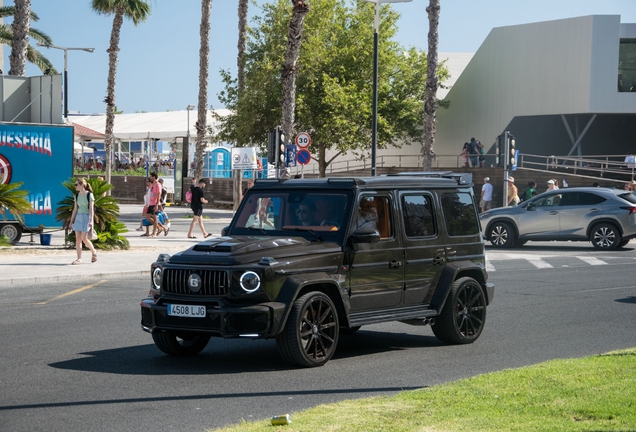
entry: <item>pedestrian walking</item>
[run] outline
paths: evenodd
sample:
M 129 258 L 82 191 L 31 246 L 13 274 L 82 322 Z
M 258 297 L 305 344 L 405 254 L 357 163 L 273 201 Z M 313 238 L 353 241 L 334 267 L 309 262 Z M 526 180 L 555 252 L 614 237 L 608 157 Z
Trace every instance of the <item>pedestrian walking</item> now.
M 515 179 L 511 176 L 509 176 L 507 182 L 508 180 L 508 197 L 507 204 L 509 206 L 515 206 L 519 204 L 520 200 L 519 196 L 518 195 L 518 189 L 515 185 L 514 183 Z
M 485 177 L 483 181 L 484 181 L 481 191 L 480 208 L 482 213 L 492 208 L 492 204 L 493 186 L 489 182 L 489 177 Z
M 534 181 L 530 181 L 528 184 L 528 188 L 525 192 L 523 196 L 524 196 L 524 201 L 526 201 L 537 195 L 536 186 L 537 188 L 537 183 Z
M 193 218 L 187 236 L 189 238 L 196 238 L 193 234 L 193 230 L 196 224 L 198 224 L 204 238 L 210 237 L 213 233 L 207 233 L 204 226 L 202 216 L 204 205 L 208 203 L 204 196 L 204 190 L 207 184 L 207 183 L 204 179 L 200 179 L 197 187 L 192 188 L 192 197 L 191 208 L 193 212 Z
M 143 206 L 139 227 L 135 230 L 140 231 L 144 231 L 144 220 L 146 220 L 146 216 L 150 200 L 150 188 L 152 184 L 149 178 L 146 178 L 145 184 L 146 188 L 146 192 L 144 196 L 144 208 Z M 141 235 L 146 237 L 150 236 L 149 231 L 148 224 L 145 229 L 146 233 Z
M 150 237 L 156 237 L 163 231 L 167 236 L 167 229 L 159 222 L 158 213 L 162 211 L 161 198 L 161 187 L 156 172 L 150 172 L 149 178 L 151 182 L 150 191 L 150 200 L 146 215 L 147 220 L 153 224 L 153 231 Z
M 93 244 L 88 237 L 89 232 L 92 232 L 95 210 L 94 206 L 95 198 L 91 186 L 87 183 L 85 178 L 80 178 L 75 181 L 75 188 L 77 193 L 74 197 L 74 206 L 70 221 L 70 226 L 75 233 L 76 241 L 76 249 L 77 259 L 72 262 L 72 265 L 77 265 L 82 263 L 82 244 L 86 245 L 92 253 L 92 257 L 91 262 L 97 262 L 97 254 Z
M 468 151 L 469 143 L 465 143 L 463 147 L 461 152 L 462 162 L 464 168 L 468 168 L 469 166 L 469 161 L 468 157 L 469 149 Z
M 472 167 L 478 167 L 479 165 L 479 146 L 477 140 L 473 137 L 470 142 L 468 148 L 468 153 L 470 154 L 470 158 Z

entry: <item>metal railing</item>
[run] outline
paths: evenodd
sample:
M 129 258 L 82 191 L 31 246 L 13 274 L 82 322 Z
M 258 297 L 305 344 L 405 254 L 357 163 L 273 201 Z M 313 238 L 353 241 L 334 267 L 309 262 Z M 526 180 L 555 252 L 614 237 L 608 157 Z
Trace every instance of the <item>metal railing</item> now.
M 597 155 L 585 157 L 552 156 L 525 154 L 519 154 L 518 167 L 550 171 L 567 172 L 575 174 L 598 177 L 606 177 L 609 175 L 613 178 L 618 178 L 626 180 L 634 180 L 636 169 L 636 164 L 628 164 L 624 161 L 626 156 L 616 155 Z

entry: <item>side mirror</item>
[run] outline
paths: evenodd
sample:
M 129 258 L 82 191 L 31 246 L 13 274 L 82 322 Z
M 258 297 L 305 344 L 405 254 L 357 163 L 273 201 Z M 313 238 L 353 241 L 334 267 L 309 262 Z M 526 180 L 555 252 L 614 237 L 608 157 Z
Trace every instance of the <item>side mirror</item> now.
M 534 203 L 528 203 L 526 206 L 526 210 L 531 210 L 535 208 L 535 207 Z
M 221 232 L 221 236 L 227 236 L 228 230 L 229 232 L 229 226 L 224 226 L 226 227 L 222 228 Z
M 380 239 L 380 235 L 378 231 L 373 229 L 363 228 L 354 231 L 350 238 L 353 243 L 377 243 Z

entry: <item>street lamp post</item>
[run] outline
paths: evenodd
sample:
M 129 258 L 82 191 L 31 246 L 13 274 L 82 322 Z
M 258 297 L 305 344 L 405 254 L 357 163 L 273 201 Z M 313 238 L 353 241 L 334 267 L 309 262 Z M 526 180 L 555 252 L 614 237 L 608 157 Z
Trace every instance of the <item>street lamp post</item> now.
M 385 3 L 397 3 L 410 2 L 413 0 L 364 0 L 374 4 L 374 46 L 373 69 L 373 88 L 372 111 L 372 141 L 371 164 L 371 175 L 376 177 L 376 164 L 377 142 L 377 114 L 378 92 L 378 57 L 379 29 L 379 5 Z
M 38 46 L 42 46 L 48 48 L 60 49 L 64 51 L 64 114 L 64 118 L 68 120 L 68 67 L 67 54 L 69 50 L 77 50 L 89 52 L 91 53 L 94 52 L 94 48 L 84 48 L 64 47 L 48 44 L 37 43 Z
M 191 145 L 190 140 L 191 140 L 190 121 L 190 111 L 192 111 L 195 107 L 194 105 L 190 104 L 186 107 L 187 113 L 187 131 L 188 153 L 188 157 L 187 159 L 189 160 L 191 155 L 190 154 Z M 187 162 L 186 160 L 187 167 L 186 171 L 186 175 L 188 174 L 189 166 L 188 160 Z M 194 160 L 196 161 L 196 157 Z

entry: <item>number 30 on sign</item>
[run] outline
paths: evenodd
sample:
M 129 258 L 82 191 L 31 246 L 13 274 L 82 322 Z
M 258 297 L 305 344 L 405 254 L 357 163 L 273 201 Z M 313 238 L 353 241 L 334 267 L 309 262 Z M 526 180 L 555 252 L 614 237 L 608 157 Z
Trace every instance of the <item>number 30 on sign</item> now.
M 299 148 L 304 149 L 310 146 L 311 142 L 311 138 L 309 134 L 305 132 L 302 132 L 297 135 L 295 140 L 296 144 Z

